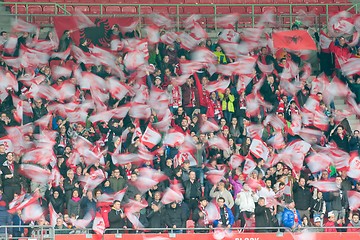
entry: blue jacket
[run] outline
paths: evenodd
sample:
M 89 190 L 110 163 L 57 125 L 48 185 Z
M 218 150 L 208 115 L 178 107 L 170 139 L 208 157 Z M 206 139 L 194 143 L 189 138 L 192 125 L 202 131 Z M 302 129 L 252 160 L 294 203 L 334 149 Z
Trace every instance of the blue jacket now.
M 287 208 L 285 208 L 282 215 L 282 220 L 284 227 L 292 228 L 294 225 L 294 215 L 293 211 Z M 296 209 L 296 213 L 298 218 L 298 225 L 300 225 L 302 224 L 299 212 Z
M 231 227 L 234 223 L 234 216 L 230 208 L 228 208 L 225 204 L 225 207 L 227 211 L 228 215 L 228 220 L 230 226 L 231 224 Z M 220 218 L 219 220 L 215 220 L 213 223 L 213 226 L 216 227 L 220 224 L 219 223 Z

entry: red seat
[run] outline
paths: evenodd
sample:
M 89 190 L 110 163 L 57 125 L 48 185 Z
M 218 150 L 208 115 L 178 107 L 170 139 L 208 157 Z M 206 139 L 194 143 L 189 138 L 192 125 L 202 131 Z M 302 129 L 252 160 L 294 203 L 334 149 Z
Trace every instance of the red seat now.
M 328 12 L 331 13 L 336 13 L 340 11 L 339 6 L 333 6 L 335 5 L 331 6 L 328 6 Z
M 348 11 L 350 13 L 355 14 L 356 12 L 355 8 L 354 7 L 349 10 L 348 9 L 352 6 L 346 5 L 341 5 L 343 6 L 339 6 L 339 10 L 342 11 Z
M 274 0 L 261 0 L 261 4 L 273 4 L 274 2 Z M 276 1 L 276 3 L 277 3 L 277 2 Z
M 115 3 L 120 4 L 125 3 L 125 0 L 108 0 L 109 3 Z M 94 1 L 102 3 L 104 1 L 102 0 L 96 0 Z
M 214 0 L 214 4 L 230 4 L 228 3 L 236 4 L 231 1 L 233 0 Z
M 168 8 L 165 6 L 153 6 L 153 12 L 156 13 L 168 14 Z
M 74 9 L 76 11 L 80 11 L 84 13 L 88 13 L 89 11 L 89 7 L 87 6 L 75 6 Z
M 288 4 L 290 3 L 288 2 L 292 0 L 277 0 L 276 3 L 281 4 Z
M 142 2 L 139 0 L 124 0 L 124 3 L 133 4 L 138 4 Z
M 245 3 L 248 4 L 255 4 L 259 3 L 258 0 L 245 0 Z M 259 0 L 260 2 L 262 1 L 260 0 Z M 242 1 L 242 3 L 243 3 L 243 2 Z
M 298 6 L 293 6 L 292 11 L 293 13 L 297 13 L 301 10 L 305 11 L 303 12 L 308 12 L 308 10 L 306 6 L 300 6 L 302 5 Z
M 203 6 L 205 7 L 201 7 L 200 12 L 202 14 L 207 15 L 211 15 L 209 14 L 213 15 L 214 13 L 214 7 L 208 6 Z M 218 14 L 220 13 L 218 12 L 217 12 Z M 218 7 L 217 8 L 218 10 Z
M 268 11 L 270 11 L 274 13 L 278 12 L 277 11 L 277 8 L 274 6 L 265 6 L 262 8 L 262 12 L 264 12 L 264 13 Z
M 28 8 L 28 13 L 31 14 L 41 14 L 42 12 L 42 7 L 38 5 L 29 5 Z
M 299 4 L 304 3 L 304 0 L 289 0 L 289 3 L 295 4 Z M 307 0 L 311 2 L 313 0 Z
M 200 0 L 200 4 L 213 4 L 215 1 L 216 0 Z
M 90 14 L 100 14 L 101 12 L 101 6 L 99 5 L 93 5 L 95 6 L 90 6 L 90 11 L 89 9 Z
M 152 7 L 148 6 L 141 6 L 140 10 L 140 14 L 151 14 L 153 11 Z
M 169 3 L 172 4 L 180 4 L 184 3 L 184 0 L 169 0 Z
M 244 0 L 228 0 L 228 3 L 231 4 L 244 4 L 245 3 Z M 222 4 L 220 3 L 218 2 L 218 4 Z
M 232 6 L 234 7 L 230 7 L 231 13 L 238 13 L 242 14 L 246 13 L 246 8 L 242 6 Z
M 16 14 L 14 13 L 21 14 L 26 14 L 26 7 L 23 5 L 17 5 L 17 7 L 16 9 L 16 5 L 13 5 L 11 8 L 11 13 Z
M 136 14 L 137 12 L 137 11 L 136 7 L 132 6 L 125 6 L 121 8 L 121 12 L 124 14 Z
M 79 0 L 78 3 L 93 3 L 96 1 L 94 0 Z
M 191 14 L 189 15 L 193 14 L 197 14 L 199 13 L 199 9 L 198 7 L 190 6 L 186 6 L 182 7 L 184 8 L 184 13 L 187 14 Z
M 250 6 L 246 8 L 246 12 L 249 14 L 261 14 L 262 12 L 262 11 L 261 7 L 257 6 L 254 7 L 254 13 L 251 6 Z
M 250 27 L 252 24 L 252 17 L 240 17 L 238 24 L 239 22 L 239 26 L 246 27 Z
M 155 2 L 155 0 L 144 0 L 140 3 L 145 4 L 154 4 Z M 157 0 L 156 3 L 159 4 L 168 4 L 169 2 L 169 0 Z
M 56 10 L 54 6 L 49 5 L 45 5 L 44 7 L 43 5 L 43 13 L 46 14 L 56 14 L 55 10 L 56 12 Z
M 177 7 L 175 6 L 171 6 L 167 8 L 169 9 L 168 10 L 169 14 L 177 14 Z M 179 10 L 178 8 L 179 14 L 183 14 L 184 12 L 184 11 L 183 7 L 180 7 L 179 5 Z
M 106 6 L 105 9 L 105 13 L 108 14 L 120 14 L 121 12 L 121 10 L 119 6 Z
M 193 229 L 195 226 L 195 224 L 193 220 L 187 220 L 186 223 L 186 228 L 188 229 L 187 232 L 188 233 L 194 233 L 194 229 Z
M 289 14 L 290 12 L 290 7 L 288 6 L 281 6 L 277 7 L 277 13 L 284 14 Z
M 71 6 L 67 5 L 66 7 L 66 11 L 69 13 L 73 13 L 74 11 L 74 10 L 73 6 Z M 64 11 L 62 9 L 58 8 L 58 13 L 60 14 L 64 14 Z
M 216 10 L 217 14 L 227 14 L 231 13 L 230 8 L 231 7 L 220 6 L 215 8 L 217 9 Z
M 198 0 L 184 0 L 184 3 L 187 4 L 198 4 Z
M 314 12 L 316 14 L 324 14 L 325 12 L 324 8 L 321 6 L 308 6 L 308 11 L 310 12 Z
M 33 20 L 35 24 L 36 23 L 38 25 L 48 25 L 53 24 L 53 21 L 49 20 L 53 18 L 41 16 L 34 16 Z
M 209 29 L 215 29 L 215 21 L 213 17 L 209 17 L 207 18 L 206 19 L 206 28 Z

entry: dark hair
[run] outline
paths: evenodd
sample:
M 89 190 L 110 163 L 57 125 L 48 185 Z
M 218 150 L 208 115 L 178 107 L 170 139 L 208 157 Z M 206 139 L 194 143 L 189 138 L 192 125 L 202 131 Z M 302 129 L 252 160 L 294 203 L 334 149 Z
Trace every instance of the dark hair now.
M 225 198 L 223 197 L 219 197 L 217 200 L 217 201 L 222 200 L 223 200 L 225 204 Z
M 0 35 L 3 36 L 4 33 L 8 33 L 5 31 L 1 31 Z
M 113 205 L 118 202 L 118 203 L 122 203 L 118 200 L 115 200 L 113 203 Z

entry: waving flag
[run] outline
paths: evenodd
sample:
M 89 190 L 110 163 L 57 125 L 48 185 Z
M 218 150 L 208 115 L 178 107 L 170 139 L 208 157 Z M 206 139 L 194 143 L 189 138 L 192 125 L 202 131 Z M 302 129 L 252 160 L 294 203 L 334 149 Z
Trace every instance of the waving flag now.
M 348 197 L 349 205 L 350 210 L 357 211 L 360 207 L 360 192 L 354 191 L 348 191 L 347 193 Z
M 261 158 L 267 161 L 269 153 L 269 151 L 266 145 L 262 140 L 258 139 L 253 139 L 253 140 L 250 146 L 250 152 L 256 156 L 257 158 Z
M 150 125 L 149 125 L 142 136 L 141 141 L 144 145 L 150 149 L 151 149 L 157 145 L 161 140 L 162 137 L 161 134 Z
M 289 31 L 283 31 L 275 32 L 273 33 L 273 37 L 274 47 L 278 49 L 285 48 L 285 49 L 296 50 L 317 50 L 316 44 L 308 32 L 304 30 L 293 30 Z

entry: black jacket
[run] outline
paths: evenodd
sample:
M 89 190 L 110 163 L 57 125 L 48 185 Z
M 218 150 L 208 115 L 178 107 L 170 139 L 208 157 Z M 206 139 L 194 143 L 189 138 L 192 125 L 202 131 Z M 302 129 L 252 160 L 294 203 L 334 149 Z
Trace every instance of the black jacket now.
M 201 186 L 200 182 L 195 180 L 195 182 L 193 184 L 189 181 L 191 180 L 188 180 L 184 182 L 185 194 L 185 199 L 188 200 L 190 199 L 191 189 L 193 187 L 197 188 L 196 189 L 196 195 L 195 197 L 199 199 L 201 196 Z
M 300 187 L 298 183 L 296 182 L 295 182 L 293 187 L 294 199 L 296 207 L 296 209 L 301 210 L 307 210 L 310 206 L 311 208 L 311 203 L 312 195 L 310 191 L 307 187 L 304 188 Z
M 261 206 L 257 205 L 255 208 L 255 215 L 256 223 L 255 221 L 256 227 L 270 227 L 272 226 L 271 219 L 272 217 L 270 209 L 265 206 Z
M 166 209 L 165 213 L 165 217 L 164 217 L 166 225 L 170 228 L 172 228 L 175 224 L 177 228 L 184 228 L 186 223 L 186 218 L 181 208 L 177 205 L 174 209 L 170 206 Z
M 149 205 L 150 205 L 148 210 L 147 211 L 147 218 L 149 222 L 149 228 L 163 228 L 165 227 L 164 214 L 164 206 L 162 206 L 161 202 L 152 201 Z M 157 206 L 161 208 L 159 210 L 155 212 L 151 207 L 152 203 L 153 204 Z
M 1 167 L 1 172 L 2 172 L 1 176 L 2 180 L 2 185 L 5 186 L 19 186 L 21 182 L 21 178 L 19 174 L 19 166 L 15 161 L 14 164 L 14 170 L 12 173 L 8 165 L 8 163 L 6 160 Z M 13 174 L 13 177 L 11 178 L 5 178 L 5 175 L 10 175 L 8 174 Z
M 108 217 L 110 228 L 122 228 L 127 225 L 126 216 L 125 218 L 121 218 L 121 214 L 124 213 L 122 210 L 118 211 L 113 208 L 108 214 Z

